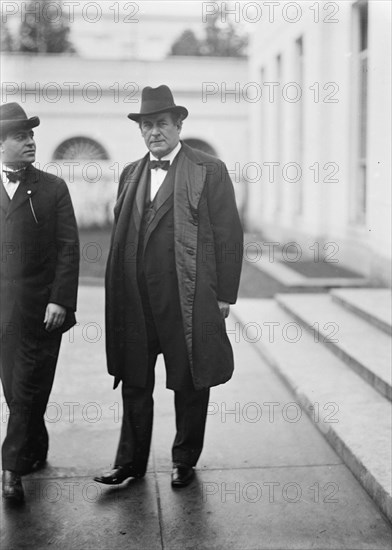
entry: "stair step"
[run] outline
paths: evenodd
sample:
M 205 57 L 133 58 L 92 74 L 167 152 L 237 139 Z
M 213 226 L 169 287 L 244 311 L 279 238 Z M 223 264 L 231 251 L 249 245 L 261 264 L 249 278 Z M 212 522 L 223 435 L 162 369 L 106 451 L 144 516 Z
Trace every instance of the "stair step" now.
M 342 359 L 365 380 L 384 396 L 392 401 L 391 367 L 390 363 L 391 351 L 391 338 L 386 334 L 333 301 L 329 295 L 299 294 L 280 294 L 275 297 L 278 304 L 297 320 L 313 332 L 315 338 L 319 338 L 328 348 Z
M 293 318 L 272 300 L 240 299 L 233 309 L 233 313 L 243 326 L 242 331 L 243 337 L 254 345 L 263 358 L 274 368 L 293 392 L 298 402 L 308 414 L 318 428 L 324 435 L 387 517 L 392 521 L 391 470 L 391 432 L 392 404 L 352 370 L 326 347 L 315 341 L 314 336 L 303 329 L 298 340 L 292 335 Z
M 277 261 L 269 261 L 267 257 L 258 259 L 256 252 L 255 255 L 246 260 L 260 270 L 273 278 L 288 288 L 309 290 L 313 289 L 316 290 L 340 287 L 364 287 L 370 284 L 368 279 L 361 277 L 308 277 L 296 271 L 283 262 Z M 252 251 L 250 247 L 247 251 L 251 254 Z
M 338 289 L 330 291 L 333 300 L 344 305 L 348 309 L 359 315 L 366 320 L 389 335 L 392 335 L 392 311 L 391 302 L 392 300 L 391 289 Z

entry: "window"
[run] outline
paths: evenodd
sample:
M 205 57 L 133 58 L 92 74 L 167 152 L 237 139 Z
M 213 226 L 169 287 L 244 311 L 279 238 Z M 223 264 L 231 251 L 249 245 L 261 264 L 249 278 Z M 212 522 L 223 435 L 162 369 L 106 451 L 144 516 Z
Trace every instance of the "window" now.
M 104 147 L 94 140 L 86 137 L 75 137 L 67 140 L 60 144 L 55 151 L 53 157 L 54 160 L 109 160 L 109 156 Z

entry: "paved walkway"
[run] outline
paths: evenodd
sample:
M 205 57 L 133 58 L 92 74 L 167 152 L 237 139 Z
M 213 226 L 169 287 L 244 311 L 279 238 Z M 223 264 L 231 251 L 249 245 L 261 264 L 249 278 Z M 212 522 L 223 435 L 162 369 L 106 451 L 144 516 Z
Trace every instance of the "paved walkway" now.
M 253 335 L 241 333 L 233 315 L 228 323 L 236 358 L 236 372 L 231 382 L 212 390 L 204 453 L 198 465 L 196 480 L 187 488 L 175 492 L 170 485 L 170 448 L 174 433 L 173 401 L 172 392 L 166 389 L 163 362 L 157 364 L 156 404 L 152 454 L 147 475 L 143 480 L 129 482 L 119 487 L 109 488 L 93 482 L 92 475 L 111 467 L 119 434 L 121 414 L 121 393 L 111 389 L 112 379 L 106 374 L 103 337 L 103 288 L 81 286 L 78 319 L 80 324 L 64 337 L 57 375 L 47 414 L 51 440 L 49 467 L 41 472 L 25 477 L 26 503 L 22 508 L 10 508 L 3 505 L 1 549 L 69 549 L 212 550 L 315 549 L 378 550 L 391 548 L 391 529 L 368 496 L 273 372 L 260 358 L 250 340 Z M 5 425 L 5 409 L 2 409 L 2 429 Z

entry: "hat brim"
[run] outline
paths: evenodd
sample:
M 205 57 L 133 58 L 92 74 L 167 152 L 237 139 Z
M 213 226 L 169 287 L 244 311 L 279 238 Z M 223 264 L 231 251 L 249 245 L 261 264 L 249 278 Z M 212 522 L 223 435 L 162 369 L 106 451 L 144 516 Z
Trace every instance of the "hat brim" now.
M 160 110 L 153 111 L 144 113 L 132 113 L 128 114 L 128 118 L 136 122 L 139 122 L 142 117 L 159 114 L 161 113 L 168 112 L 178 113 L 178 115 L 181 115 L 183 119 L 187 118 L 188 114 L 189 114 L 187 109 L 185 107 L 181 106 L 177 106 L 173 107 L 167 107 Z
M 35 116 L 25 120 L 4 120 L 0 121 L 0 129 L 3 134 L 7 130 L 20 128 L 24 129 L 29 128 L 34 128 L 40 125 L 40 120 L 38 116 Z

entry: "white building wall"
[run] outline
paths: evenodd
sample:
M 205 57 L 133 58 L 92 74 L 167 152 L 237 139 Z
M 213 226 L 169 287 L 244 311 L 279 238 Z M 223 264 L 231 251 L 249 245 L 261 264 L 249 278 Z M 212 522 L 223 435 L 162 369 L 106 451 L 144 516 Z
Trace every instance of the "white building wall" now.
M 365 226 L 354 225 L 352 218 L 353 188 L 357 183 L 353 163 L 353 146 L 355 122 L 358 117 L 354 101 L 356 82 L 353 73 L 353 36 L 352 1 L 337 2 L 339 10 L 333 17 L 338 22 L 328 23 L 321 21 L 329 12 L 331 3 L 320 3 L 320 20 L 317 24 L 307 2 L 299 2 L 303 14 L 296 23 L 285 21 L 278 9 L 274 22 L 269 22 L 266 18 L 253 26 L 250 62 L 250 80 L 260 83 L 263 95 L 257 104 L 249 103 L 250 123 L 250 158 L 262 165 L 267 161 L 280 162 L 280 167 L 295 162 L 301 164 L 303 194 L 302 213 L 295 213 L 301 183 L 288 181 L 276 176 L 271 184 L 266 168 L 258 185 L 249 184 L 249 200 L 247 208 L 247 219 L 251 229 L 261 232 L 266 239 L 284 243 L 297 241 L 305 252 L 315 243 L 334 243 L 339 262 L 373 277 L 389 282 L 391 253 L 390 212 L 390 83 L 390 46 L 388 42 L 390 23 L 390 3 L 371 0 L 369 8 L 369 63 L 367 159 L 368 163 L 367 190 L 367 217 Z M 301 102 L 296 103 L 276 98 L 289 82 L 298 82 L 296 41 L 303 36 L 304 58 L 303 86 Z M 264 82 L 277 82 L 276 56 L 281 54 L 281 76 L 272 104 L 268 99 L 268 88 L 260 79 L 264 69 Z M 303 112 L 303 158 L 298 157 L 298 110 L 302 102 Z M 277 145 L 279 100 L 281 111 L 281 143 L 279 152 Z M 315 167 L 319 166 L 319 182 L 316 181 Z
M 166 84 L 172 89 L 176 104 L 187 106 L 190 115 L 183 123 L 182 139 L 195 138 L 208 142 L 231 171 L 239 202 L 241 202 L 242 182 L 235 172 L 236 163 L 244 164 L 248 151 L 247 104 L 237 102 L 236 94 L 228 96 L 222 102 L 221 83 L 229 81 L 233 74 L 241 87 L 247 82 L 247 62 L 243 59 L 175 57 L 160 61 L 123 61 L 87 59 L 64 55 L 39 56 L 37 55 L 1 55 L 2 79 L 2 102 L 18 101 L 30 116 L 37 115 L 41 118 L 41 126 L 36 129 L 37 159 L 42 168 L 53 160 L 53 153 L 61 143 L 72 137 L 88 137 L 100 143 L 108 152 L 109 160 L 99 163 L 103 175 L 94 184 L 87 181 L 88 176 L 96 180 L 97 172 L 89 162 L 75 167 L 75 178 L 70 173 L 70 166 L 61 164 L 62 175 L 69 183 L 80 224 L 104 223 L 111 209 L 117 189 L 119 171 L 128 163 L 142 157 L 147 150 L 137 124 L 126 117 L 129 112 L 140 112 L 140 97 L 143 86 Z M 49 170 L 58 173 L 58 166 L 50 165 Z M 207 86 L 210 94 L 202 94 Z
M 391 46 L 390 42 L 391 16 L 391 4 L 387 2 L 371 2 L 370 7 L 370 17 L 371 25 L 369 35 L 369 60 L 370 64 L 369 83 L 368 151 L 369 177 L 371 184 L 368 189 L 369 219 L 369 245 L 374 256 L 374 262 L 370 267 L 375 276 L 382 267 L 386 257 L 389 261 L 391 257 L 391 160 L 390 122 L 391 118 Z

